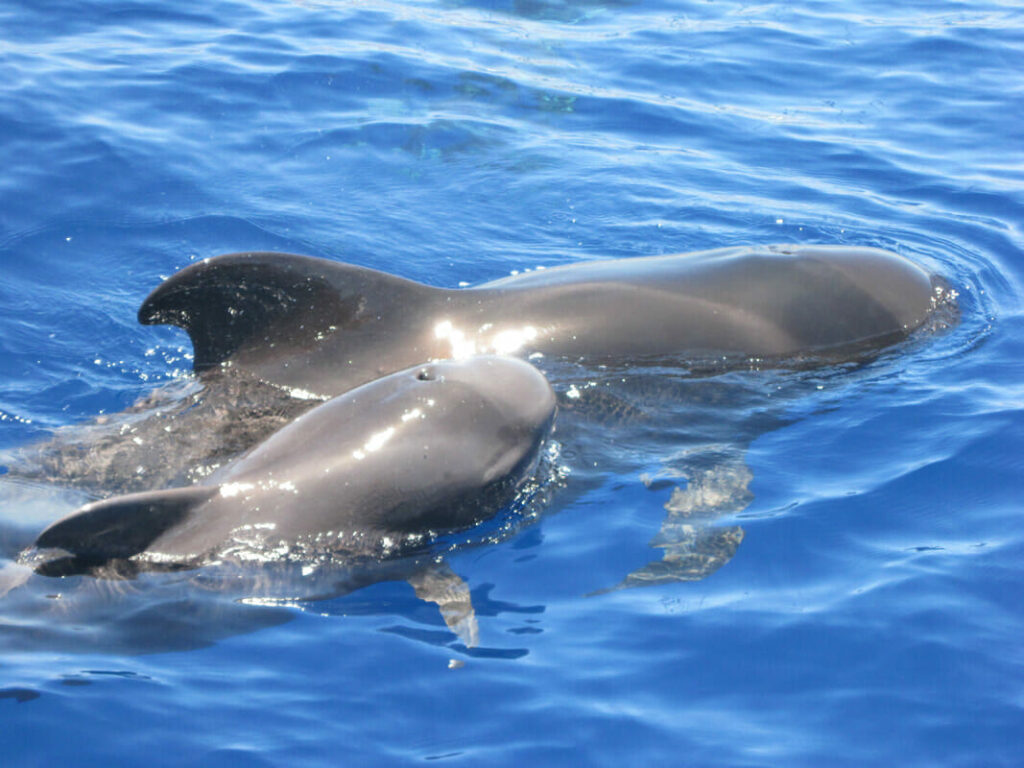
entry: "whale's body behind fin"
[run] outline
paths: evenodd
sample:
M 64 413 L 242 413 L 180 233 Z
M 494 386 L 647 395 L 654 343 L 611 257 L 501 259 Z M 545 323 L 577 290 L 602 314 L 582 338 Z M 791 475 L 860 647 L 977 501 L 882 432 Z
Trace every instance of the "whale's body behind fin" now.
M 755 359 L 769 365 L 796 359 L 826 363 L 863 357 L 900 341 L 932 317 L 944 285 L 922 268 L 897 254 L 872 248 L 808 246 L 759 246 L 650 257 L 587 262 L 522 274 L 462 290 L 436 288 L 366 268 L 317 258 L 265 252 L 230 254 L 195 263 L 157 287 L 140 309 L 139 320 L 146 324 L 169 323 L 186 329 L 194 343 L 196 372 L 223 365 L 277 385 L 330 397 L 404 368 L 433 360 L 487 354 L 542 355 L 598 364 L 658 359 L 689 364 L 712 360 L 720 367 Z
M 194 368 L 197 374 L 223 364 L 234 365 L 271 383 L 304 389 L 319 395 L 333 395 L 380 376 L 429 359 L 417 353 L 381 367 L 364 351 L 375 350 L 386 357 L 388 340 L 398 336 L 410 314 L 444 297 L 445 291 L 363 267 L 316 258 L 282 253 L 254 252 L 225 255 L 195 263 L 165 281 L 146 298 L 137 315 L 142 324 L 170 324 L 186 329 L 194 346 Z M 331 382 L 335 379 L 352 379 L 342 388 Z

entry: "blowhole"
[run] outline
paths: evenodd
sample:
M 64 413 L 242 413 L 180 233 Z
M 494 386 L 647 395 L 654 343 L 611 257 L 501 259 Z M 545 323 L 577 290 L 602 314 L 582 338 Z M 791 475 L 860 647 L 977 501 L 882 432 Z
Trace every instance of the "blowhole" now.
M 420 369 L 416 376 L 418 380 L 423 381 L 433 381 L 435 377 L 434 373 L 430 369 L 424 368 Z

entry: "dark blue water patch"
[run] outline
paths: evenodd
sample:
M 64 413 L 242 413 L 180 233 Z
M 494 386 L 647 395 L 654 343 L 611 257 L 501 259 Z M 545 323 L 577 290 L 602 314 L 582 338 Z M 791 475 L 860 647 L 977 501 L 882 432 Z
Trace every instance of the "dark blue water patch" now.
M 385 154 L 395 151 L 404 152 L 419 160 L 439 159 L 443 161 L 464 153 L 477 155 L 503 144 L 502 137 L 507 131 L 495 126 L 463 120 L 458 121 L 438 120 L 429 124 L 381 121 L 315 132 L 292 150 L 299 156 L 314 153 L 318 156 L 335 155 L 339 161 L 352 160 L 365 160 L 366 153 Z
M 0 688 L 0 699 L 10 699 L 19 704 L 20 704 L 38 699 L 42 694 L 34 689 L 9 687 L 7 688 Z
M 455 8 L 475 8 L 488 12 L 534 21 L 574 24 L 586 21 L 590 16 L 621 8 L 635 7 L 636 3 L 631 0 L 537 0 L 450 0 L 445 4 Z
M 48 0 L 38 3 L 22 3 L 15 1 L 16 9 L 8 14 L 8 35 L 19 42 L 39 41 L 64 37 L 72 38 L 80 34 L 87 36 L 99 29 L 115 36 L 121 27 L 126 31 L 148 30 L 152 35 L 166 35 L 182 31 L 220 27 L 223 22 L 213 15 L 194 13 L 188 10 L 163 8 L 149 3 L 121 3 L 114 7 L 64 2 L 60 0 Z M 243 10 L 240 5 L 236 10 L 241 14 Z
M 525 648 L 501 648 L 485 646 L 479 646 L 467 647 L 461 643 L 453 642 L 451 633 L 426 630 L 403 626 L 382 627 L 381 632 L 393 634 L 414 641 L 440 647 L 446 647 L 459 654 L 478 659 L 502 659 L 511 661 L 525 657 L 530 651 Z
M 135 30 L 152 25 L 160 27 L 167 25 L 177 29 L 197 29 L 221 26 L 221 22 L 212 14 L 202 15 L 179 9 L 172 10 L 154 6 L 149 3 L 124 3 L 101 16 L 99 21 L 115 27 L 123 26 Z

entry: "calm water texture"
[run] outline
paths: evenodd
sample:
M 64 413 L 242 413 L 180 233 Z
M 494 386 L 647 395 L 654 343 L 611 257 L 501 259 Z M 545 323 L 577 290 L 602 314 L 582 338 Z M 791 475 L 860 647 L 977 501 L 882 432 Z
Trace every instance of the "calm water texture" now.
M 780 373 L 749 373 L 736 385 L 748 395 L 709 437 L 744 455 L 754 501 L 727 521 L 746 533 L 734 558 L 708 579 L 584 597 L 648 562 L 672 484 L 641 482 L 680 461 L 679 424 L 647 419 L 646 439 L 607 446 L 596 469 L 564 446 L 579 492 L 556 495 L 548 514 L 507 541 L 458 553 L 450 562 L 475 593 L 482 647 L 469 653 L 405 584 L 392 583 L 297 608 L 211 610 L 183 589 L 155 608 L 109 593 L 93 613 L 39 627 L 13 608 L 0 609 L 0 751 L 5 765 L 404 765 L 438 758 L 451 765 L 1018 766 L 1024 753 L 1024 525 L 1024 332 L 1020 296 L 1024 174 L 1024 16 L 1012 2 L 693 3 L 520 0 L 446 2 L 214 2 L 181 11 L 157 2 L 2 2 L 0 18 L 0 450 L 28 445 L 63 427 L 122 410 L 154 386 L 187 375 L 189 345 L 181 332 L 136 326 L 135 309 L 152 286 L 193 259 L 241 249 L 286 250 L 345 260 L 450 287 L 533 267 L 769 241 L 886 246 L 948 276 L 960 290 L 964 320 L 954 332 L 904 349 L 858 372 L 824 372 L 770 405 L 771 394 L 794 386 Z M 4 559 L 82 496 L 7 482 L 1 487 L 0 540 Z M 57 648 L 43 641 L 58 627 L 67 640 Z

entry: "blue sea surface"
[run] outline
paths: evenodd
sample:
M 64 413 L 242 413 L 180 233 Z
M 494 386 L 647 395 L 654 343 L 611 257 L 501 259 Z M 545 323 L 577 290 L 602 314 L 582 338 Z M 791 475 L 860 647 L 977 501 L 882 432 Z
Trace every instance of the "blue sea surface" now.
M 17 587 L 0 599 L 0 761 L 5 766 L 399 766 L 431 761 L 464 766 L 1019 766 L 1024 764 L 1024 231 L 1024 13 L 1017 2 L 789 2 L 577 0 L 229 1 L 178 5 L 147 0 L 5 0 L 0 5 L 0 451 L 12 452 L 125 409 L 158 386 L 188 385 L 191 345 L 180 330 L 136 324 L 138 304 L 164 278 L 195 260 L 235 250 L 283 250 L 355 263 L 444 287 L 474 284 L 543 266 L 778 241 L 887 247 L 947 277 L 958 292 L 962 316 L 954 330 L 910 343 L 856 370 L 742 371 L 715 383 L 733 399 L 683 407 L 644 393 L 645 425 L 617 441 L 614 422 L 582 435 L 600 462 L 559 432 L 566 479 L 539 520 L 490 545 L 463 549 L 448 560 L 473 593 L 481 645 L 468 649 L 406 583 L 384 582 L 345 596 L 286 606 L 207 602 L 185 582 L 167 584 L 154 603 L 131 581 L 100 588 L 82 611 L 61 613 L 57 578 L 43 623 Z M 729 562 L 703 579 L 599 593 L 661 554 L 651 547 L 673 492 L 695 482 L 685 426 L 692 416 L 708 444 L 741 457 L 753 498 L 713 524 L 742 527 L 744 539 Z M 0 566 L 8 566 L 43 527 L 86 500 L 83 491 L 0 478 Z

